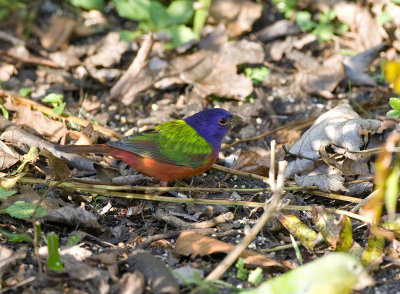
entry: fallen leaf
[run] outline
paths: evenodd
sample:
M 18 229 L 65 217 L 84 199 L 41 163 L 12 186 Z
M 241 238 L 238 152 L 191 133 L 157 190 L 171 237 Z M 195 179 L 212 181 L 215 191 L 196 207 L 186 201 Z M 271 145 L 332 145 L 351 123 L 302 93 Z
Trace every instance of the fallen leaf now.
M 247 0 L 213 0 L 211 4 L 209 11 L 210 15 L 214 17 L 217 21 L 221 21 L 225 23 L 227 27 L 227 31 L 229 36 L 234 37 L 241 35 L 242 33 L 250 31 L 255 20 L 256 20 L 261 16 L 263 7 L 261 3 L 257 3 Z
M 144 276 L 146 281 L 149 285 L 151 289 L 151 293 L 162 293 L 179 294 L 179 286 L 177 282 L 171 272 L 166 266 L 164 262 L 145 251 L 137 251 L 129 256 L 126 262 L 128 264 L 131 271 L 136 270 L 140 271 Z
M 282 224 L 296 239 L 300 241 L 302 245 L 311 250 L 313 250 L 314 246 L 315 246 L 318 235 L 315 231 L 310 228 L 300 220 L 300 218 L 294 215 L 279 213 L 277 213 L 276 217 Z
M 320 65 L 314 68 L 310 69 L 304 69 L 299 71 L 298 75 L 297 80 L 301 88 L 306 92 L 312 94 L 316 94 L 321 96 L 325 98 L 334 98 L 332 92 L 337 86 L 339 82 L 343 80 L 345 76 L 344 67 L 342 61 L 342 56 L 339 54 L 335 54 L 330 57 L 325 59 Z
M 325 172 L 327 167 L 321 159 L 319 150 L 329 145 L 337 146 L 349 151 L 359 151 L 363 147 L 365 143 L 360 132 L 362 130 L 370 132 L 376 130 L 380 127 L 380 120 L 363 119 L 347 104 L 342 104 L 321 115 L 314 123 L 303 135 L 300 140 L 296 142 L 290 150 L 290 154 L 296 156 L 295 160 L 290 160 L 286 172 L 286 177 L 290 177 L 299 174 L 320 170 Z M 348 158 L 353 159 L 352 155 L 345 152 L 343 155 Z
M 349 191 L 344 185 L 344 179 L 341 175 L 337 174 L 321 174 L 317 175 L 307 174 L 300 176 L 296 175 L 294 176 L 296 184 L 303 187 L 310 186 L 317 186 L 321 190 L 325 192 L 338 191 Z
M 0 141 L 0 170 L 3 170 L 8 168 L 13 165 L 21 159 L 21 156 L 12 148 L 7 145 L 2 141 Z
M 359 86 L 363 85 L 372 86 L 376 86 L 375 80 L 369 75 L 365 72 L 373 61 L 378 58 L 380 53 L 386 46 L 386 44 L 382 43 L 362 52 L 355 55 L 351 57 L 345 57 L 343 62 L 346 76 L 346 79 L 350 80 L 352 86 Z
M 198 233 L 189 231 L 186 231 L 181 233 L 176 242 L 174 249 L 174 253 L 185 256 L 191 256 L 191 258 L 195 258 L 197 256 L 204 256 L 209 255 L 215 253 L 228 253 L 236 246 Z M 275 267 L 284 268 L 284 266 L 278 262 L 272 259 L 267 258 L 266 256 L 250 250 L 245 250 L 240 257 L 244 259 L 245 264 L 250 265 L 256 267 L 260 267 L 264 268 Z
M 266 157 L 262 156 L 255 152 L 251 151 L 245 151 L 240 153 L 236 162 L 235 167 L 236 170 L 257 174 L 263 176 L 268 176 L 270 165 L 270 161 L 268 157 Z
M 361 259 L 364 266 L 371 266 L 375 269 L 379 269 L 379 264 L 383 262 L 383 252 L 385 241 L 386 240 L 382 237 L 378 237 L 372 234 L 371 234 L 368 240 L 368 242 L 367 246 L 364 251 Z
M 68 46 L 69 40 L 74 32 L 77 25 L 77 22 L 73 19 L 59 16 L 58 14 L 53 14 L 51 20 L 51 24 L 49 25 L 49 29 L 46 33 L 41 36 L 40 41 L 42 46 L 46 49 L 54 50 L 58 48 L 64 48 Z
M 65 123 L 51 119 L 46 116 L 42 113 L 38 111 L 32 110 L 30 107 L 14 102 L 10 96 L 8 96 L 4 105 L 7 110 L 14 111 L 13 120 L 16 124 L 22 126 L 26 129 L 31 130 L 41 135 L 49 138 L 53 142 L 58 142 L 62 139 L 66 137 L 68 131 L 65 125 Z
M 354 40 L 352 43 L 353 48 L 361 52 L 362 51 L 369 49 L 380 44 L 383 40 L 388 38 L 386 31 L 378 23 L 376 17 L 374 17 L 370 11 L 368 6 L 363 6 L 359 3 L 353 3 L 341 1 L 334 5 L 334 10 L 338 19 L 342 23 L 346 24 L 351 28 L 349 33 Z

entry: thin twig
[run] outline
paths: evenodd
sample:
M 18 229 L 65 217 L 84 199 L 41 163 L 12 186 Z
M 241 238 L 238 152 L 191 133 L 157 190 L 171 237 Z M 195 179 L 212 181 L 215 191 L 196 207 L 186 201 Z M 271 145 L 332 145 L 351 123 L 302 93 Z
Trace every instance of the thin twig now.
M 328 193 L 320 191 L 313 190 L 311 191 L 307 191 L 311 194 L 319 196 L 330 199 L 349 202 L 354 203 L 359 203 L 363 200 L 362 199 L 344 195 L 332 193 Z
M 258 193 L 266 191 L 271 191 L 270 187 L 258 188 L 219 188 L 197 187 L 189 186 L 191 187 L 168 187 L 146 186 L 111 185 L 103 184 L 97 182 L 80 180 L 76 179 L 71 179 L 70 183 L 67 181 L 61 184 L 60 187 L 73 189 L 76 187 L 80 187 L 90 189 L 92 188 L 97 190 L 112 191 L 143 191 L 147 193 L 154 192 L 201 192 L 220 193 L 227 192 L 250 193 Z M 20 183 L 31 184 L 44 184 L 48 183 L 51 185 L 57 181 L 52 181 L 48 182 L 42 179 L 27 177 L 22 177 L 19 181 Z M 312 186 L 307 186 L 303 187 L 294 185 L 284 187 L 284 191 L 295 191 L 312 190 L 318 187 Z
M 262 176 L 237 170 L 225 167 L 220 165 L 214 164 L 213 164 L 212 168 L 218 170 L 241 176 L 250 178 L 260 180 L 266 183 L 268 183 L 270 178 Z
M 377 196 L 375 195 L 380 193 L 380 189 L 376 189 L 378 190 L 375 190 L 369 195 L 361 201 L 352 209 L 351 208 L 351 212 L 356 213 L 361 209 L 361 207 L 371 199 Z
M 279 202 L 283 191 L 285 175 L 285 170 L 287 162 L 283 161 L 279 163 L 279 172 L 277 181 L 276 188 L 273 192 L 270 202 L 266 202 L 264 207 L 264 211 L 260 218 L 254 226 L 247 235 L 243 238 L 241 242 L 230 251 L 222 261 L 206 278 L 206 280 L 218 280 L 229 268 L 238 258 L 242 253 L 254 239 L 262 229 L 267 221 L 279 208 Z M 271 182 L 274 181 L 275 175 L 272 174 L 270 177 L 270 185 L 272 187 L 276 186 Z M 271 147 L 271 154 L 275 154 L 275 148 Z M 271 161 L 271 165 L 275 163 Z
M 294 247 L 295 246 L 291 243 L 289 244 L 287 244 L 278 246 L 271 248 L 269 248 L 258 250 L 264 253 L 269 253 L 278 251 L 283 250 L 290 249 Z M 300 241 L 296 241 L 297 244 L 300 245 L 301 245 L 301 243 Z
M 224 144 L 221 149 L 222 150 L 228 149 L 238 144 L 247 142 L 252 141 L 258 140 L 266 136 L 268 136 L 283 130 L 288 129 L 294 130 L 299 129 L 305 128 L 313 124 L 313 123 L 317 117 L 312 117 L 303 120 L 299 122 L 300 121 L 296 121 L 277 128 L 273 130 L 269 131 L 253 137 L 238 140 L 230 144 Z

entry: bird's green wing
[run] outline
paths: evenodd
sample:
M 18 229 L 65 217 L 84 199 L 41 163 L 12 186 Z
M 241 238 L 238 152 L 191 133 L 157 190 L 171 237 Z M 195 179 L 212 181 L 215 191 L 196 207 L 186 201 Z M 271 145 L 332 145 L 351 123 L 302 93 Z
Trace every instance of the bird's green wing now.
M 118 141 L 110 142 L 108 144 L 113 147 L 128 151 L 144 157 L 151 158 L 160 162 L 170 164 L 179 165 L 197 168 L 207 164 L 210 155 L 213 151 L 211 146 L 205 139 L 198 135 L 194 129 L 182 120 L 176 120 L 163 123 L 148 131 L 139 133 L 125 137 Z

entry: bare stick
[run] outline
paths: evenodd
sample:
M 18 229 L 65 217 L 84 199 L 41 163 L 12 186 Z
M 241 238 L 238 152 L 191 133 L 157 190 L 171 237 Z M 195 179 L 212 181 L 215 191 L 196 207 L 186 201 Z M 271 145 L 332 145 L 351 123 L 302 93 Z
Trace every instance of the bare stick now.
M 141 46 L 137 53 L 135 58 L 127 70 L 118 81 L 111 89 L 109 99 L 113 99 L 122 95 L 125 95 L 129 89 L 132 80 L 133 82 L 144 66 L 147 57 L 153 44 L 152 35 L 150 32 L 149 34 L 145 35 Z M 128 105 L 131 103 L 134 97 L 125 96 L 122 100 L 123 104 Z
M 283 191 L 285 175 L 285 170 L 287 163 L 286 161 L 280 161 L 279 164 L 279 171 L 278 178 L 276 183 L 276 188 L 269 203 L 267 201 L 264 206 L 264 211 L 257 223 L 235 248 L 231 251 L 229 253 L 224 259 L 206 278 L 206 280 L 216 280 L 220 278 L 239 257 L 242 253 L 254 239 L 262 229 L 267 221 L 279 208 L 279 203 L 281 195 Z M 271 187 L 275 185 L 271 183 L 274 179 L 274 174 L 272 178 L 270 178 L 270 183 Z M 271 154 L 275 154 L 275 149 L 271 149 Z M 272 165 L 275 164 L 271 160 Z

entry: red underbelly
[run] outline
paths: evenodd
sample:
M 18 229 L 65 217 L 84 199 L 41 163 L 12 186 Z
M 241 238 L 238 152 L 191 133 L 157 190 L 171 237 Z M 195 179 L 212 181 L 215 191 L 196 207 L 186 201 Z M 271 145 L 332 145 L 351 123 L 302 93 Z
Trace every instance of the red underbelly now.
M 113 149 L 107 154 L 126 163 L 130 165 L 131 167 L 144 174 L 155 178 L 163 181 L 167 181 L 191 177 L 202 173 L 210 168 L 215 161 L 217 156 L 218 155 L 212 156 L 211 154 L 209 163 L 202 167 L 198 168 L 193 168 L 184 166 L 162 163 L 159 162 L 150 158 L 145 158 L 124 150 L 118 149 Z

